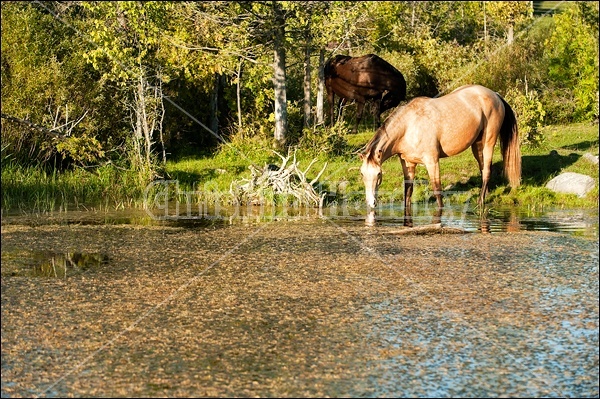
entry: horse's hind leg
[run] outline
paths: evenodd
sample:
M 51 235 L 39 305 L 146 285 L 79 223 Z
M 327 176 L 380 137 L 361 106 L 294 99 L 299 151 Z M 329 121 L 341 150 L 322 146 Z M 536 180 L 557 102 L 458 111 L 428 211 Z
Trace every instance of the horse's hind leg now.
M 433 192 L 437 202 L 438 208 L 443 208 L 443 204 L 442 195 L 439 164 L 439 159 L 431 159 L 423 161 L 427 169 L 430 179 L 433 190 Z
M 483 151 L 483 158 L 482 181 L 482 187 L 480 195 L 480 205 L 483 206 L 485 198 L 488 193 L 488 186 L 491 175 L 491 169 L 493 154 L 494 146 L 492 145 L 484 148 Z
M 484 175 L 484 165 L 483 142 L 480 140 L 473 142 L 471 148 L 474 156 L 478 164 L 482 179 L 482 187 L 480 192 L 479 201 L 478 201 L 480 205 L 483 205 L 483 201 L 487 193 L 488 188 L 489 172 L 488 168 L 487 179 Z
M 479 205 L 483 207 L 485 200 L 486 194 L 487 196 L 489 190 L 488 188 L 491 175 L 491 168 L 494 148 L 494 144 L 488 145 L 484 145 L 484 142 L 479 142 L 477 152 L 474 151 L 474 154 L 477 153 L 476 158 L 480 166 L 482 178 L 482 185 L 480 194 L 479 199 Z

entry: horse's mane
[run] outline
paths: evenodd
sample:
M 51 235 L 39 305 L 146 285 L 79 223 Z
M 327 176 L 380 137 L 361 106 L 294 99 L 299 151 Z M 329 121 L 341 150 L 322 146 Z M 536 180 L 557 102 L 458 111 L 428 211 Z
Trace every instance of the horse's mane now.
M 377 131 L 376 133 L 370 140 L 366 145 L 363 153 L 367 158 L 368 162 L 376 162 L 374 158 L 376 151 L 375 151 L 381 139 L 382 135 L 386 134 L 387 132 L 385 128 L 386 124 L 384 123 Z

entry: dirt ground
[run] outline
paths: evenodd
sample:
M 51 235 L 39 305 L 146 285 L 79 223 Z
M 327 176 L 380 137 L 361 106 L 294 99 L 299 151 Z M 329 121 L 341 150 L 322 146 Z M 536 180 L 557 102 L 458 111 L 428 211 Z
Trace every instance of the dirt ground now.
M 3 222 L 1 233 L 2 245 L 2 397 L 91 397 L 178 396 L 293 397 L 383 396 L 494 397 L 501 396 L 598 397 L 598 240 L 548 232 L 445 234 L 397 236 L 391 226 L 366 227 L 360 223 L 336 223 L 329 220 L 200 227 L 72 224 L 10 225 Z

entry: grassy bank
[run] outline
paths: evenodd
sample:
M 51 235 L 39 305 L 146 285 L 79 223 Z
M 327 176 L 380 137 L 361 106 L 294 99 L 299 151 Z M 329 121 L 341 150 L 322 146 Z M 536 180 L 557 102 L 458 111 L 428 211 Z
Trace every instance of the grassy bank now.
M 491 205 L 510 204 L 537 207 L 554 206 L 580 208 L 598 207 L 598 167 L 582 157 L 586 152 L 598 156 L 598 126 L 587 123 L 562 126 L 549 126 L 544 129 L 544 141 L 538 147 L 522 146 L 523 172 L 522 185 L 512 192 L 508 192 L 506 183 L 501 176 L 501 158 L 498 145 L 495 152 L 491 190 L 488 201 Z M 91 172 L 79 169 L 60 172 L 49 172 L 33 167 L 23 167 L 4 161 L 2 167 L 2 211 L 25 210 L 42 211 L 91 208 L 112 209 L 143 206 L 144 187 L 139 186 L 134 175 L 109 166 Z M 281 160 L 271 149 L 269 141 L 257 139 L 233 139 L 212 155 L 185 157 L 167 162 L 166 177 L 177 182 L 180 200 L 185 201 L 185 196 L 196 202 L 229 204 L 234 201 L 229 192 L 231 184 L 250 177 L 249 164 L 261 168 L 268 164 L 280 165 Z M 356 134 L 315 132 L 305 135 L 297 147 L 296 156 L 301 168 L 305 169 L 313 159 L 317 160 L 307 173 L 309 179 L 315 176 L 327 162 L 327 166 L 319 181 L 318 191 L 327 193 L 327 203 L 346 201 L 362 203 L 364 196 L 359 173 L 360 162 L 356 153 L 373 135 L 373 130 L 363 130 Z M 440 160 L 441 178 L 447 203 L 471 201 L 476 202 L 481 183 L 477 164 L 469 150 L 457 156 Z M 596 188 L 583 199 L 574 195 L 556 194 L 544 187 L 552 177 L 567 171 L 586 174 L 597 180 Z M 403 196 L 403 181 L 401 165 L 396 159 L 391 159 L 383 164 L 383 180 L 380 190 L 380 201 L 400 203 Z M 417 169 L 415 192 L 412 197 L 415 202 L 432 200 L 426 169 L 420 165 Z M 266 196 L 267 202 L 279 199 Z
M 130 172 L 126 172 L 109 165 L 90 171 L 78 168 L 60 172 L 56 170 L 47 170 L 41 167 L 18 165 L 6 160 L 2 165 L 2 211 L 42 212 L 55 211 L 63 211 L 77 209 L 101 209 L 112 210 L 135 206 L 142 206 L 143 187 L 138 183 L 137 176 Z
M 586 152 L 598 156 L 598 126 L 587 123 L 562 126 L 549 126 L 544 129 L 544 140 L 538 147 L 522 146 L 522 185 L 512 192 L 508 192 L 506 183 L 501 176 L 502 160 L 498 144 L 495 151 L 490 194 L 487 201 L 491 204 L 512 204 L 538 207 L 551 206 L 578 207 L 598 207 L 598 167 L 582 157 Z M 241 141 L 228 144 L 216 156 L 203 158 L 191 157 L 168 163 L 168 173 L 172 178 L 179 181 L 179 190 L 198 193 L 197 198 L 210 201 L 210 192 L 228 193 L 231 182 L 251 176 L 248 167 L 251 163 L 261 167 L 268 163 L 279 165 L 282 160 L 269 149 L 268 143 Z M 359 173 L 360 162 L 356 153 L 372 136 L 374 131 L 361 131 L 357 134 L 348 134 L 341 137 L 343 152 L 338 155 L 330 155 L 319 151 L 319 146 L 328 146 L 325 138 L 314 138 L 313 142 L 302 142 L 296 154 L 301 167 L 307 167 L 312 159 L 318 159 L 308 172 L 309 177 L 316 175 L 327 161 L 325 173 L 320 177 L 320 189 L 327 191 L 329 201 L 364 201 L 364 192 Z M 447 202 L 476 201 L 481 185 L 480 173 L 472 153 L 468 150 L 457 156 L 444 159 L 440 162 L 442 186 L 445 192 Z M 545 188 L 546 183 L 555 176 L 567 171 L 585 174 L 596 178 L 596 188 L 583 199 L 574 195 L 558 194 Z M 401 164 L 394 157 L 383 164 L 383 179 L 379 193 L 380 201 L 399 202 L 403 196 L 403 178 Z M 418 166 L 413 201 L 431 201 L 431 191 L 425 166 Z M 334 137 L 331 141 L 337 141 L 340 147 L 340 137 Z

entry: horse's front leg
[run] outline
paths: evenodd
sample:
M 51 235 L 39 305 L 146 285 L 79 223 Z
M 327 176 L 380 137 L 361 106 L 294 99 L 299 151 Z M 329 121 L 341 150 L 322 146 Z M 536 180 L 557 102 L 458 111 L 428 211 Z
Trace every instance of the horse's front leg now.
M 361 102 L 357 100 L 357 114 L 356 121 L 355 125 L 353 129 L 353 133 L 357 133 L 358 127 L 359 124 L 362 118 L 363 113 L 365 104 L 364 102 Z
M 443 208 L 443 204 L 442 195 L 439 164 L 439 159 L 431 159 L 424 162 L 428 172 L 433 190 L 434 195 L 436 198 L 438 208 Z
M 416 164 L 411 163 L 406 161 L 399 155 L 403 170 L 404 178 L 404 215 L 405 219 L 404 225 L 407 226 L 412 227 L 412 203 L 411 199 L 413 191 L 414 184 L 414 180 L 416 168 Z
M 376 100 L 376 105 L 374 117 L 375 119 L 376 128 L 377 130 L 380 126 L 380 116 L 382 112 L 382 100 L 381 98 L 378 100 Z

